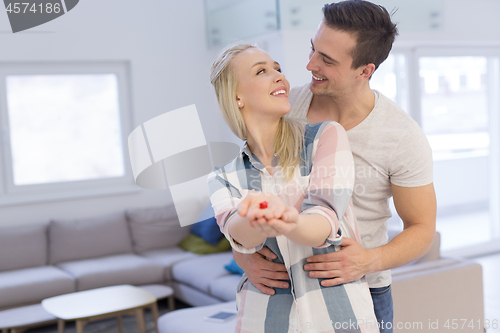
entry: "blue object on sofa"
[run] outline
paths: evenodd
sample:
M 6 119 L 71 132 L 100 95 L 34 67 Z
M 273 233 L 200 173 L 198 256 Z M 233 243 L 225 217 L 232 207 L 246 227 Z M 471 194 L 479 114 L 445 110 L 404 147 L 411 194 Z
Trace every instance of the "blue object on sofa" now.
M 191 229 L 191 233 L 201 238 L 207 242 L 213 245 L 217 245 L 220 240 L 223 236 L 218 225 L 214 216 L 214 211 L 210 203 L 208 205 L 200 215 L 198 218 L 198 222 L 192 225 Z
M 224 266 L 225 269 L 234 274 L 238 274 L 243 275 L 244 272 L 235 261 L 233 258 L 230 263 Z

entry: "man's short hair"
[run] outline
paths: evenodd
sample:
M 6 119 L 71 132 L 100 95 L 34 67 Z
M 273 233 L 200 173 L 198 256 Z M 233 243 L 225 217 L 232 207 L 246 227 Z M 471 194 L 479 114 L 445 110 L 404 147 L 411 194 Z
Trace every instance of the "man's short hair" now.
M 391 21 L 390 15 L 384 7 L 367 1 L 359 0 L 348 0 L 324 5 L 323 10 L 325 24 L 329 27 L 334 29 L 352 34 L 358 43 L 351 51 L 351 55 L 353 59 L 351 68 L 355 69 L 361 66 L 373 63 L 376 69 L 388 56 L 398 32 L 396 24 Z

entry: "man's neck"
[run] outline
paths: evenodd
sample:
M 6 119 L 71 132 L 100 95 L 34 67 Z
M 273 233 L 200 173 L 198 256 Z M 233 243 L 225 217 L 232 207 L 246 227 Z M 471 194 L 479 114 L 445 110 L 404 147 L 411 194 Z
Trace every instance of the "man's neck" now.
M 338 122 L 347 130 L 353 128 L 363 121 L 370 113 L 373 110 L 375 102 L 375 95 L 373 91 L 369 88 L 362 90 L 359 94 L 355 94 L 339 99 L 329 96 L 322 96 L 314 95 L 310 105 L 307 117 L 310 124 L 331 120 Z

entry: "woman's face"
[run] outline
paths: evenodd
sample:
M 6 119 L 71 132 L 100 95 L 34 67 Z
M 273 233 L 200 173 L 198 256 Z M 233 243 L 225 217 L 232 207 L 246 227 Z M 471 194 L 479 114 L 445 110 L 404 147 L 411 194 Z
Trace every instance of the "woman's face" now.
M 288 82 L 285 77 L 281 72 L 280 65 L 276 62 L 265 52 L 256 48 L 249 48 L 235 56 L 231 65 L 234 66 L 237 76 L 237 85 L 236 96 L 239 108 L 244 113 L 251 112 L 262 116 L 271 115 L 279 118 L 290 111 L 290 105 L 288 101 L 288 95 L 290 87 Z

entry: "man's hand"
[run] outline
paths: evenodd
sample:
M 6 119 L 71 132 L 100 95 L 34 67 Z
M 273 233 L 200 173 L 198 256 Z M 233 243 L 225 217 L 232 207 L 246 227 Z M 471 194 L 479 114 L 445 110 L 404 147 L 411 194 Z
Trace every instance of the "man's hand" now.
M 238 265 L 242 268 L 252 284 L 253 284 L 262 292 L 269 295 L 274 295 L 275 293 L 274 288 L 288 288 L 289 284 L 286 282 L 278 280 L 290 280 L 284 264 L 279 264 L 266 260 L 266 257 L 273 259 L 278 258 L 269 248 L 264 247 L 256 253 L 250 254 L 243 254 L 233 250 L 233 256 Z
M 341 251 L 317 255 L 307 258 L 308 264 L 304 265 L 304 270 L 309 271 L 309 276 L 315 278 L 322 278 L 329 279 L 321 281 L 321 285 L 325 287 L 333 286 L 354 281 L 360 279 L 365 275 L 374 271 L 374 268 L 370 266 L 374 261 L 372 251 L 363 248 L 361 244 L 350 238 L 344 237 L 341 244 Z
M 406 264 L 420 257 L 427 252 L 432 245 L 435 233 L 436 201 L 433 183 L 419 187 L 401 187 L 391 184 L 395 207 L 404 224 L 404 230 L 385 245 L 370 249 L 365 249 L 358 243 L 353 240 L 344 237 L 341 250 L 337 252 L 309 257 L 304 269 L 310 271 L 309 276 L 330 279 L 322 281 L 322 286 L 332 286 L 356 280 L 367 274 L 384 270 L 392 269 Z

